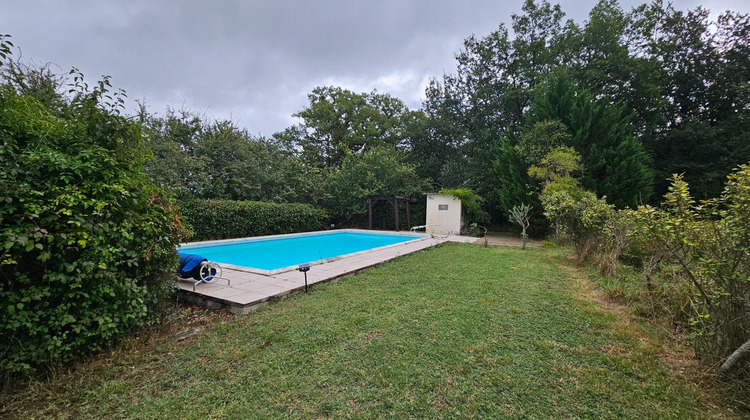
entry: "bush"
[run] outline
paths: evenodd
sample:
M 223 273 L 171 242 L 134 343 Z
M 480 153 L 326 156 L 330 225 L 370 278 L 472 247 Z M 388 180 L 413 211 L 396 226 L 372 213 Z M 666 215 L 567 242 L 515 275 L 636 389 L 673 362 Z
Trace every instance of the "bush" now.
M 577 258 L 581 261 L 585 260 L 610 240 L 610 229 L 613 225 L 615 212 L 612 206 L 606 203 L 606 197 L 597 198 L 594 193 L 579 188 L 571 192 L 567 191 L 557 191 L 541 196 L 545 216 L 552 222 L 555 229 L 557 239 L 563 241 L 570 240 L 574 244 Z
M 750 336 L 750 281 L 750 253 L 750 236 L 747 229 L 750 219 L 750 167 L 742 164 L 739 169 L 728 177 L 724 193 L 717 199 L 703 202 L 701 206 L 696 206 L 681 175 L 675 175 L 663 209 L 655 209 L 647 206 L 639 208 L 635 234 L 640 243 L 649 245 L 652 254 L 681 268 L 682 280 L 693 289 L 694 298 L 691 303 L 692 315 L 692 333 L 697 352 L 720 357 L 727 355 L 742 345 Z
M 281 204 L 245 201 L 230 201 L 188 200 L 180 204 L 181 212 L 184 219 L 193 229 L 191 240 L 197 241 L 246 237 L 320 230 L 325 228 L 328 218 L 326 211 L 306 204 Z
M 170 289 L 172 273 L 177 263 L 174 248 L 183 236 L 178 216 L 161 192 L 147 181 L 141 164 L 147 157 L 139 124 L 120 116 L 117 95 L 108 94 L 108 80 L 103 80 L 91 91 L 76 74 L 76 96 L 68 105 L 66 120 L 56 117 L 34 98 L 20 96 L 8 87 L 0 87 L 0 245 L 2 249 L 0 256 L 0 369 L 3 374 L 28 373 L 48 364 L 69 361 L 82 354 L 102 348 L 117 335 L 132 327 L 144 325 Z M 101 100 L 110 97 L 114 98 L 109 104 Z

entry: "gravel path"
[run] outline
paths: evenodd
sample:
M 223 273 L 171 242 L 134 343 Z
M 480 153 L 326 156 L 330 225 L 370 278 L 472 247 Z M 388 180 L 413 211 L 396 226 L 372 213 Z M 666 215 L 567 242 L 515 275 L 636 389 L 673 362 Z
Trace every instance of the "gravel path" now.
M 490 232 L 487 237 L 488 245 L 493 246 L 501 246 L 522 247 L 522 240 L 518 237 L 508 233 L 502 233 Z M 537 248 L 541 246 L 541 241 L 537 240 L 527 240 L 527 247 Z M 479 244 L 483 243 L 483 238 L 479 238 L 474 242 Z

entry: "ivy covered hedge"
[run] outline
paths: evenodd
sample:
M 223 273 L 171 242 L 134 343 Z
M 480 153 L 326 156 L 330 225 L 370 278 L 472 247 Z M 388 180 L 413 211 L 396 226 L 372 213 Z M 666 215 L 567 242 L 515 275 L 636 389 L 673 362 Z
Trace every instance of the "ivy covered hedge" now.
M 325 227 L 329 217 L 326 211 L 306 204 L 290 203 L 281 204 L 261 202 L 239 201 L 188 200 L 181 203 L 180 208 L 184 221 L 192 227 L 194 233 L 190 240 L 195 241 L 236 238 L 321 230 Z
M 119 334 L 148 322 L 152 313 L 170 292 L 177 260 L 174 248 L 184 236 L 178 215 L 161 191 L 150 183 L 141 165 L 150 153 L 145 147 L 140 124 L 119 115 L 121 104 L 116 94 L 109 94 L 106 78 L 91 90 L 76 74 L 73 99 L 65 105 L 64 116 L 51 111 L 35 98 L 20 95 L 7 86 L 0 86 L 0 245 L 0 369 L 2 375 L 30 374 L 42 367 L 71 360 L 106 346 Z

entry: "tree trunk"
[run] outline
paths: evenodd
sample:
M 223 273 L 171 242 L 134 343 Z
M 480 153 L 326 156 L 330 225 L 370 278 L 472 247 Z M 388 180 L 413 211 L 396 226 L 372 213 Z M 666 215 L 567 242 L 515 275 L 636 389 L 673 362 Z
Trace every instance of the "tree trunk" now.
M 750 352 L 750 339 L 741 346 L 730 355 L 722 365 L 721 368 L 722 373 L 727 374 L 732 368 L 746 353 Z

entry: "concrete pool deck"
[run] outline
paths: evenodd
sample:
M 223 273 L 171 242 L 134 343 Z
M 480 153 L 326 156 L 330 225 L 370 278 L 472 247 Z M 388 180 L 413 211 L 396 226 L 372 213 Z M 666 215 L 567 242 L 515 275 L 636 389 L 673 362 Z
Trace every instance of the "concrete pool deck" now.
M 246 314 L 269 302 L 283 299 L 295 292 L 304 291 L 304 274 L 296 270 L 292 270 L 273 274 L 263 274 L 248 272 L 223 265 L 223 278 L 230 280 L 229 286 L 225 281 L 220 280 L 210 283 L 197 284 L 193 292 L 194 281 L 189 280 L 177 281 L 178 299 L 215 309 L 228 307 L 230 312 L 237 314 Z M 388 246 L 339 258 L 333 261 L 312 266 L 307 276 L 309 286 L 334 280 L 409 254 L 447 242 L 474 243 L 478 238 L 461 236 L 450 236 L 446 238 L 436 238 L 426 237 L 422 239 Z

